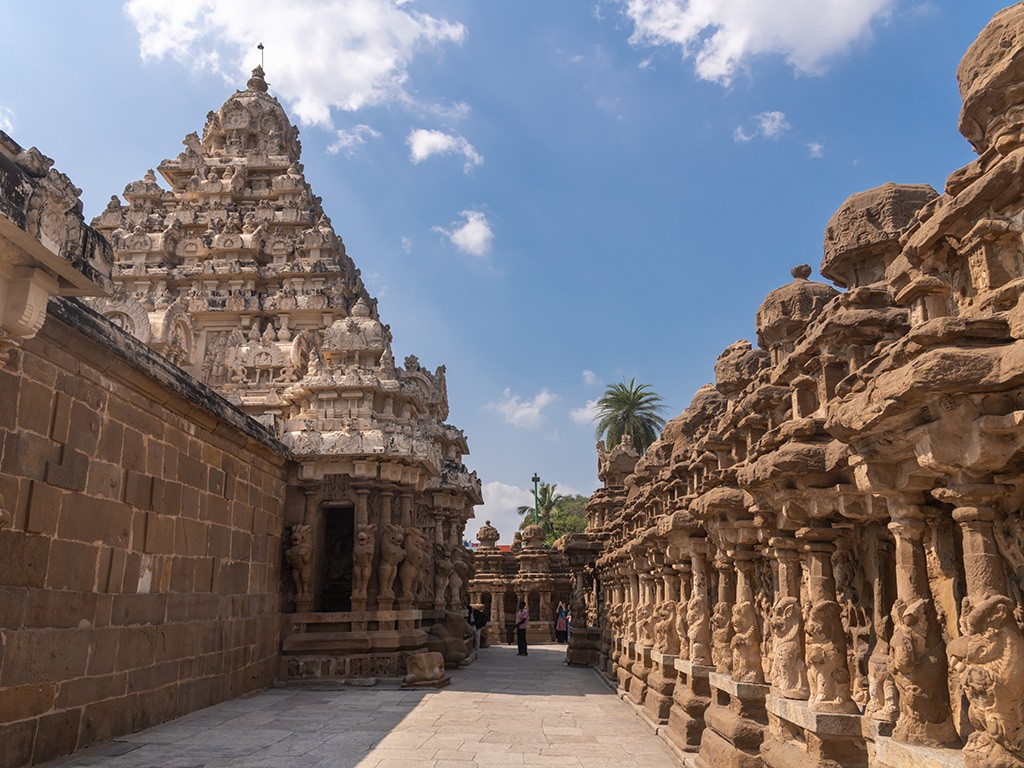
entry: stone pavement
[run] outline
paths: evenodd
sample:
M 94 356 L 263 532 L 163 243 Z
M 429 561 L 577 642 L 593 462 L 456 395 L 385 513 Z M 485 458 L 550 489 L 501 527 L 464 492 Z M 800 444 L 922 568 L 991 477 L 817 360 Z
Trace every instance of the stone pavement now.
M 77 754 L 55 765 L 65 768 L 100 766 L 107 768 L 472 768 L 476 766 L 556 766 L 563 768 L 679 768 L 678 761 L 646 725 L 590 669 L 565 666 L 562 646 L 533 646 L 527 658 L 517 657 L 513 647 L 484 648 L 475 664 L 451 673 L 454 684 L 441 690 L 408 690 L 330 686 L 274 688 L 245 699 L 224 703 Z

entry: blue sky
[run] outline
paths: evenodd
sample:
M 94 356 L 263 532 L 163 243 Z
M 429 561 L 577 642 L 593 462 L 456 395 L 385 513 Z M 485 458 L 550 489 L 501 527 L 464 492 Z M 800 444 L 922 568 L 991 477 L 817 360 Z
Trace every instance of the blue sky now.
M 562 0 L 378 2 L 374 0 L 211 0 L 18 3 L 0 0 L 0 28 L 10 31 L 1 50 L 0 125 L 23 145 L 36 145 L 81 187 L 88 217 L 149 168 L 178 153 L 185 133 L 201 130 L 207 113 L 243 84 L 265 43 L 267 81 L 301 129 L 306 174 L 393 329 L 397 359 L 414 352 L 427 365 L 447 364 L 452 422 L 466 430 L 487 503 L 476 515 L 494 521 L 507 543 L 534 472 L 563 489 L 588 493 L 596 486 L 594 436 L 583 411 L 607 383 L 637 377 L 663 395 L 673 416 L 712 375 L 714 358 L 729 343 L 753 336 L 753 314 L 766 293 L 789 279 L 789 268 L 804 261 L 818 269 L 825 221 L 849 194 L 889 181 L 930 183 L 941 191 L 946 175 L 973 159 L 956 126 L 960 103 L 954 70 L 969 44 L 1002 2 L 947 0 Z

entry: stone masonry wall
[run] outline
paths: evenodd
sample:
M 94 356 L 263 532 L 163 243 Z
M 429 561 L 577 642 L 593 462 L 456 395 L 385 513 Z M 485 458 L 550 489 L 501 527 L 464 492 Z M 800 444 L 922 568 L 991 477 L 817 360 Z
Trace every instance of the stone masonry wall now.
M 280 630 L 281 532 L 287 469 L 285 452 L 265 430 L 135 340 L 72 300 L 56 299 L 41 333 L 14 352 L 0 373 L 0 767 L 35 763 L 268 686 L 274 677 Z

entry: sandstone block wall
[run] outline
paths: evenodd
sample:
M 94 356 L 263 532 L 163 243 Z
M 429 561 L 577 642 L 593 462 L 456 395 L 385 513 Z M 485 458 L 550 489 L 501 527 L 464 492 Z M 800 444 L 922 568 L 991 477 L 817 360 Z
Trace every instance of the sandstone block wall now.
M 41 761 L 267 686 L 274 678 L 280 631 L 281 534 L 287 469 L 283 452 L 268 433 L 140 344 L 73 301 L 54 300 L 42 332 L 15 351 L 0 374 L 0 504 L 0 600 L 0 767 Z

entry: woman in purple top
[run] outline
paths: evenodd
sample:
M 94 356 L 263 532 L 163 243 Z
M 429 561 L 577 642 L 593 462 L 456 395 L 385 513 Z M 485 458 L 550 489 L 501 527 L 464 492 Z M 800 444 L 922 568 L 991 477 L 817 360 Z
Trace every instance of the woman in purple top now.
M 519 611 L 517 617 L 516 630 L 518 646 L 518 656 L 527 656 L 527 647 L 526 632 L 529 616 L 525 601 L 520 601 L 519 606 Z

